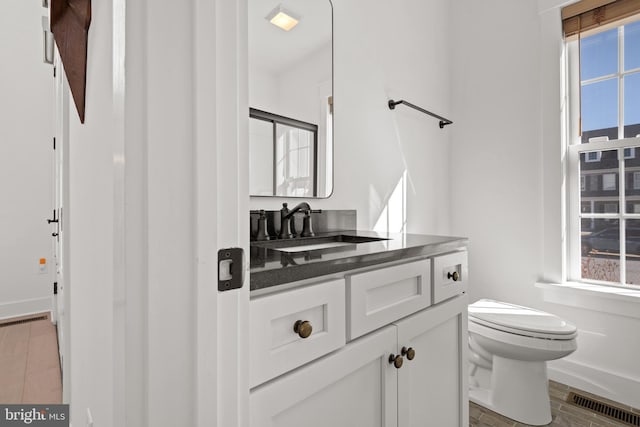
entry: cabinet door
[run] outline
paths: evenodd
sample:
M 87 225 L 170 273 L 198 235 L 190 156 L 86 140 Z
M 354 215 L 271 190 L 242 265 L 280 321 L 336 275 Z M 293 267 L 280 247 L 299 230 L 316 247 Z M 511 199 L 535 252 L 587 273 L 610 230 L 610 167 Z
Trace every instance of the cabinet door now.
M 389 326 L 351 343 L 336 352 L 324 357 L 252 390 L 250 397 L 250 418 L 252 427 L 355 427 L 359 426 L 374 427 L 397 427 L 397 371 L 388 361 L 390 354 L 396 351 L 396 326 Z
M 412 361 L 405 356 L 404 364 L 398 372 L 398 399 L 399 427 L 423 427 L 427 426 L 442 427 L 460 427 L 468 425 L 467 355 L 467 296 L 463 295 L 440 305 L 434 306 L 397 323 L 398 329 L 398 352 L 403 348 L 411 348 L 416 352 Z

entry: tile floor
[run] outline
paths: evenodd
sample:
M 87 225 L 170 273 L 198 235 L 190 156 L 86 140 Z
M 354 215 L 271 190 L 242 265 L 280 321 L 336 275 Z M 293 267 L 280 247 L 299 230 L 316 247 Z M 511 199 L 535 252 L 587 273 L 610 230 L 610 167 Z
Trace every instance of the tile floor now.
M 0 403 L 7 404 L 16 404 L 25 403 L 38 404 L 61 403 L 62 397 L 62 387 L 55 326 L 51 323 L 47 313 L 47 319 L 7 326 L 2 325 L 11 319 L 0 321 Z
M 614 421 L 614 420 L 594 413 L 588 410 L 569 404 L 565 400 L 570 391 L 574 391 L 578 392 L 588 397 L 593 397 L 599 400 L 631 411 L 640 414 L 639 410 L 631 408 L 585 392 L 577 390 L 565 385 L 553 381 L 549 381 L 549 390 L 552 414 L 552 421 L 550 426 L 559 427 L 627 427 L 630 425 Z M 470 418 L 469 427 L 524 427 L 529 425 L 519 423 L 500 415 L 474 403 L 470 402 Z

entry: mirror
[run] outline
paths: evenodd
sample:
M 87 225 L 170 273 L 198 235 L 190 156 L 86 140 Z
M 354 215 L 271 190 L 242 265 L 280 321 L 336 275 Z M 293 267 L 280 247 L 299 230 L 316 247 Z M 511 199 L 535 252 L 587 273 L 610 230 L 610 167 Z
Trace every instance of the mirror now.
M 333 74 L 332 5 L 330 0 L 249 0 L 248 14 L 249 50 L 248 66 L 250 119 L 249 124 L 250 178 L 250 196 L 329 198 L 333 188 Z M 281 26 L 271 23 L 280 22 Z

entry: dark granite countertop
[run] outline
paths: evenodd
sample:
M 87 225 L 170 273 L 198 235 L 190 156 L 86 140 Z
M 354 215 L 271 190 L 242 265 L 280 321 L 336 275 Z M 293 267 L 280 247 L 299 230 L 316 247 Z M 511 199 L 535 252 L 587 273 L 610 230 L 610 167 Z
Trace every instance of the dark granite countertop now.
M 285 252 L 266 247 L 275 241 L 261 242 L 251 242 L 250 251 L 250 290 L 252 291 L 321 276 L 328 275 L 399 260 L 440 254 L 466 248 L 469 239 L 460 237 L 395 233 L 382 233 L 367 231 L 352 230 L 326 233 L 317 233 L 316 237 L 327 237 L 340 235 L 355 236 L 366 238 L 381 238 L 386 240 L 347 244 L 337 247 L 297 252 Z M 296 244 L 302 243 L 303 238 L 296 238 Z M 283 245 L 285 241 L 276 241 L 275 245 Z M 311 244 L 314 239 L 307 239 Z

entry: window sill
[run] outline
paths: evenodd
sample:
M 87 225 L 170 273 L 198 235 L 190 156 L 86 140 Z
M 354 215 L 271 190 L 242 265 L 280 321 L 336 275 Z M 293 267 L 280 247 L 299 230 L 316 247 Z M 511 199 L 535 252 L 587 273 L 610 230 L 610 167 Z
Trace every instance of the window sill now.
M 559 283 L 538 282 L 534 285 L 543 291 L 544 300 L 548 302 L 602 312 L 622 316 L 640 319 L 640 290 L 612 287 L 600 285 L 573 282 Z

